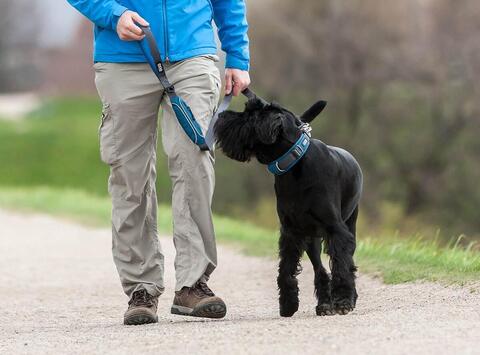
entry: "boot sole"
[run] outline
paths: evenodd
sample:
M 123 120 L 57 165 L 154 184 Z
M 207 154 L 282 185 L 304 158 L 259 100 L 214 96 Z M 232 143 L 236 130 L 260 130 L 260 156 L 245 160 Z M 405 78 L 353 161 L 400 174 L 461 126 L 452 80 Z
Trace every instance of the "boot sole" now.
M 150 314 L 141 312 L 136 314 L 131 315 L 128 317 L 124 318 L 124 325 L 138 325 L 156 323 L 158 322 L 158 317 L 156 314 L 154 317 Z
M 226 313 L 226 307 L 224 303 L 216 302 L 211 302 L 213 303 L 208 303 L 193 309 L 186 307 L 177 305 L 173 305 L 171 309 L 171 313 L 177 315 L 178 315 L 207 318 L 219 319 L 225 317 Z

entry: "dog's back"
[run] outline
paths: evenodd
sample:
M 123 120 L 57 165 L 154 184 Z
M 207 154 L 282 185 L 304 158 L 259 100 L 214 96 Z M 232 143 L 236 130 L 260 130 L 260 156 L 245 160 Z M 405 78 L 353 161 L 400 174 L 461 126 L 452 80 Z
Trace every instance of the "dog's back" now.
M 351 174 L 355 177 L 356 185 L 358 188 L 358 194 L 360 195 L 362 191 L 363 181 L 363 174 L 360 165 L 353 155 L 345 149 L 333 146 L 327 146 L 330 151 L 331 151 L 332 155 L 336 155 L 338 159 L 342 160 L 345 167 L 351 170 Z

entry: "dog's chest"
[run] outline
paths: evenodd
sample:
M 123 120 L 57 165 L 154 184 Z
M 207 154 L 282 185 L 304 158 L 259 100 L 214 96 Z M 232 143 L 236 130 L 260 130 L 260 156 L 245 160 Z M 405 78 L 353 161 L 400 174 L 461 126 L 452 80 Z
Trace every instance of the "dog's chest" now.
M 311 211 L 311 204 L 308 196 L 303 196 L 306 198 L 302 198 L 303 195 L 297 192 L 298 193 L 286 192 L 277 195 L 277 209 L 282 225 L 290 229 L 305 233 L 317 230 L 318 224 L 313 217 Z

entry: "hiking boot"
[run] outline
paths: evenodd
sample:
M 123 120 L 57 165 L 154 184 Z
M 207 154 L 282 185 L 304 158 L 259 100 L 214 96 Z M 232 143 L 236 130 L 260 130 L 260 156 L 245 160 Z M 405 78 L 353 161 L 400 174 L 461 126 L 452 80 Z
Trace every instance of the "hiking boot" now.
M 157 309 L 158 301 L 158 297 L 153 296 L 149 294 L 146 290 L 142 289 L 134 292 L 129 302 L 129 306 L 124 316 L 124 325 L 138 325 L 158 322 Z
M 198 281 L 193 287 L 183 287 L 180 291 L 176 291 L 171 311 L 172 314 L 210 318 L 223 318 L 226 314 L 226 306 L 222 299 L 214 295 L 205 282 Z

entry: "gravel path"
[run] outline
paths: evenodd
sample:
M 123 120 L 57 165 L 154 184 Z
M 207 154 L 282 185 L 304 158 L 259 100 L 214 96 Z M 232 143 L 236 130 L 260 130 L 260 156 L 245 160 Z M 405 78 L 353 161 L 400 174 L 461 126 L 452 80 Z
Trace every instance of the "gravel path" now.
M 159 301 L 159 324 L 128 327 L 121 325 L 127 299 L 122 293 L 110 253 L 110 233 L 108 229 L 91 229 L 41 215 L 24 215 L 0 211 L 0 354 L 28 353 L 37 354 L 102 354 L 107 353 L 130 354 L 134 353 L 149 354 L 189 353 L 194 354 L 457 354 L 480 354 L 480 291 L 472 292 L 471 288 L 447 287 L 430 283 L 422 283 L 387 286 L 375 279 L 363 275 L 359 277 L 359 299 L 356 311 L 347 316 L 315 317 L 311 267 L 307 263 L 300 278 L 301 296 L 301 309 L 292 319 L 279 318 L 276 296 L 276 261 L 244 256 L 229 248 L 221 247 L 219 267 L 212 277 L 210 286 L 227 301 L 228 313 L 224 320 L 205 320 L 169 315 L 173 284 L 173 244 L 167 237 L 162 240 L 167 265 L 166 274 L 167 290 Z

